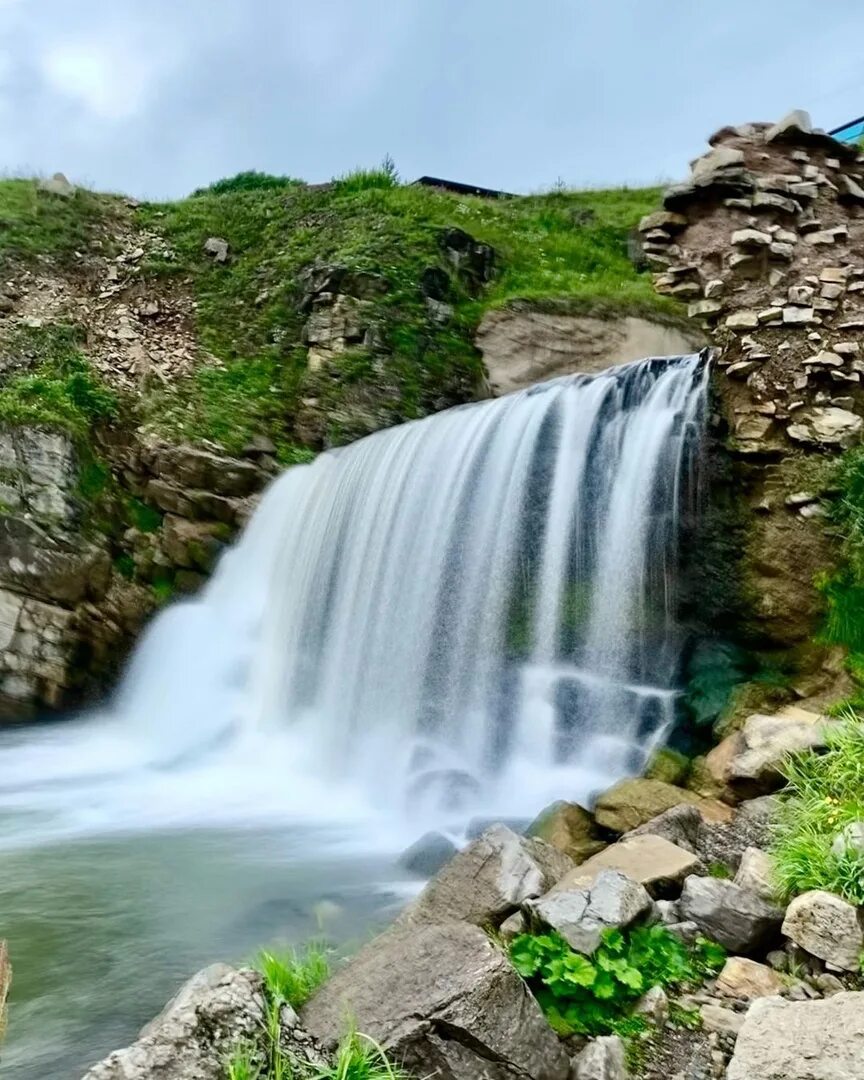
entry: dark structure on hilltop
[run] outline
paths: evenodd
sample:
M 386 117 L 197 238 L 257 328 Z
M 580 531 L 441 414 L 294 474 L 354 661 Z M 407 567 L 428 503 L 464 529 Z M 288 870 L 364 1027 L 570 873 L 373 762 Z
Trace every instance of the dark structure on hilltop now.
M 449 180 L 428 176 L 423 176 L 414 181 L 414 185 L 420 185 L 438 188 L 458 194 L 475 196 L 485 198 L 514 198 L 515 196 L 510 193 Z

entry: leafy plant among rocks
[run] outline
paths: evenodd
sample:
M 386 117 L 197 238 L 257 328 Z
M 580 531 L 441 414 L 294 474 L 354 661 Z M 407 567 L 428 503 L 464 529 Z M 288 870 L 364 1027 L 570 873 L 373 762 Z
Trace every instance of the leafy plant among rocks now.
M 510 956 L 516 969 L 527 981 L 551 1025 L 563 1036 L 578 1034 L 593 1036 L 613 1033 L 630 1034 L 633 1006 L 644 993 L 656 985 L 666 989 L 699 983 L 720 970 L 727 955 L 722 947 L 705 939 L 699 939 L 691 949 L 662 926 L 635 927 L 626 931 L 611 929 L 604 933 L 600 947 L 589 957 L 575 952 L 558 933 L 520 935 L 511 943 Z

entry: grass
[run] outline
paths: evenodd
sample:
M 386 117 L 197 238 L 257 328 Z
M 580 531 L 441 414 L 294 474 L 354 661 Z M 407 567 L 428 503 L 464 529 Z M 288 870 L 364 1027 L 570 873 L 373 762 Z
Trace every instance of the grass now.
M 290 1005 L 295 1009 L 301 1008 L 330 975 L 329 951 L 317 943 L 308 943 L 303 950 L 288 949 L 278 953 L 265 950 L 259 953 L 255 965 L 263 976 L 267 993 L 270 998 Z
M 0 183 L 0 255 L 29 262 L 44 254 L 62 262 L 72 260 L 77 253 L 85 252 L 95 237 L 104 233 L 106 220 L 119 211 L 119 203 L 80 188 L 69 198 L 41 191 L 36 179 L 2 179 Z
M 411 1080 L 403 1069 L 391 1062 L 382 1047 L 370 1037 L 352 1031 L 340 1045 L 334 1063 L 328 1067 L 316 1069 L 309 1074 L 309 1080 Z
M 638 273 L 627 257 L 627 235 L 660 198 L 658 189 L 554 193 L 507 200 L 485 200 L 399 183 L 390 161 L 378 169 L 355 171 L 318 190 L 302 186 L 228 186 L 173 203 L 140 207 L 140 223 L 163 233 L 173 257 L 148 263 L 143 272 L 152 279 L 172 274 L 190 278 L 196 291 L 199 335 L 203 350 L 215 360 L 170 390 L 154 395 L 147 421 L 155 429 L 193 439 L 211 438 L 233 449 L 252 432 L 267 431 L 290 462 L 303 446 L 317 448 L 353 439 L 374 428 L 410 419 L 472 397 L 483 374 L 472 335 L 485 310 L 523 300 L 552 309 L 603 314 L 650 314 L 672 319 L 681 313 L 677 305 L 654 294 L 649 275 Z M 371 341 L 329 363 L 323 373 L 310 373 L 301 334 L 307 314 L 301 310 L 310 267 L 336 265 L 377 275 L 387 291 L 366 301 L 363 318 L 373 329 Z M 444 229 L 460 228 L 497 251 L 497 277 L 483 289 L 453 271 L 440 242 Z M 421 288 L 422 274 L 430 268 L 441 274 L 452 317 L 441 326 L 427 312 Z M 230 260 L 219 265 L 202 252 L 206 237 L 216 235 L 229 242 Z M 301 416 L 311 400 L 321 429 L 310 433 Z
M 37 328 L 23 327 L 5 339 L 0 347 L 0 354 L 13 357 L 25 369 L 0 383 L 0 422 L 19 424 L 41 424 L 62 428 L 80 436 L 89 435 L 94 424 L 115 419 L 119 408 L 119 399 L 104 383 L 81 351 L 83 333 L 77 328 L 63 323 Z
M 812 889 L 821 889 L 835 893 L 860 906 L 864 903 L 864 858 L 858 851 L 832 852 L 832 846 L 845 825 L 864 820 L 864 724 L 856 714 L 848 710 L 842 722 L 828 732 L 825 753 L 804 753 L 791 757 L 786 765 L 787 786 L 784 790 L 775 825 L 775 837 L 772 847 L 777 883 L 783 895 L 790 897 Z

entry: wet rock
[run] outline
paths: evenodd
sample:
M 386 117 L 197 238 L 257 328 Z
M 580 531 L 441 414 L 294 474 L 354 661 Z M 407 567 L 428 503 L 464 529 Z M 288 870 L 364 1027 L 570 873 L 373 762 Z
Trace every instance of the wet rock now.
M 596 838 L 593 816 L 577 804 L 559 801 L 544 810 L 526 830 L 526 835 L 543 840 L 570 857 L 577 864 L 606 847 L 604 843 Z
M 419 923 L 461 920 L 478 925 L 498 925 L 527 899 L 543 895 L 574 866 L 571 859 L 542 841 L 520 837 L 504 826 L 498 825 L 491 828 L 448 862 L 400 918 L 399 923 Z
M 395 927 L 371 942 L 327 983 L 302 1011 L 303 1026 L 327 1048 L 333 1048 L 343 1036 L 346 1015 L 416 1076 L 434 1076 L 446 1080 L 475 1080 L 484 1074 L 504 1080 L 514 1076 L 545 1080 L 566 1080 L 569 1068 L 568 1056 L 531 995 L 504 954 L 495 947 L 482 929 L 463 923 L 451 922 L 441 925 L 430 924 Z
M 864 944 L 864 933 L 861 916 L 857 908 L 836 895 L 820 890 L 813 890 L 796 897 L 788 907 L 782 927 L 783 934 L 809 953 L 843 970 L 858 971 Z
M 701 929 L 704 935 L 718 942 L 733 953 L 747 955 L 769 947 L 779 935 L 784 910 L 767 903 L 755 894 L 727 880 L 692 876 L 685 881 L 680 902 L 680 908 L 683 920 L 695 922 Z
M 581 888 L 551 892 L 537 900 L 527 900 L 523 909 L 532 926 L 551 928 L 560 934 L 576 951 L 589 954 L 598 949 L 603 931 L 612 927 L 623 928 L 653 913 L 654 907 L 650 896 L 643 886 L 615 870 L 602 870 L 592 881 Z
M 659 836 L 647 834 L 623 839 L 590 858 L 568 873 L 556 886 L 556 890 L 569 889 L 582 882 L 589 882 L 602 870 L 610 869 L 619 871 L 645 887 L 653 897 L 664 896 L 675 891 L 689 874 L 696 872 L 700 865 L 700 858 L 690 851 L 680 847 Z
M 658 780 L 640 779 L 629 779 L 621 781 L 605 792 L 597 799 L 594 809 L 594 816 L 599 825 L 619 833 L 629 832 L 674 806 L 684 803 L 700 803 L 700 798 L 693 793 Z
M 398 862 L 400 866 L 421 877 L 427 878 L 438 872 L 446 863 L 458 853 L 458 849 L 451 839 L 439 832 L 429 832 L 420 838 L 400 855 Z
M 846 992 L 821 1001 L 787 1002 L 780 998 L 763 998 L 754 1002 L 745 1017 L 727 1073 L 727 1080 L 864 1080 L 864 993 Z

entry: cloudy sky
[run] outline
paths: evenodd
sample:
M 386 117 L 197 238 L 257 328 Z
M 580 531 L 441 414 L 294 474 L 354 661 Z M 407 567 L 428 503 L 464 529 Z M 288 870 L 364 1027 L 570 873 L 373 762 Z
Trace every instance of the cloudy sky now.
M 405 178 L 430 173 L 519 192 L 546 187 L 559 179 L 578 187 L 677 178 L 712 130 L 726 123 L 777 118 L 794 107 L 808 108 L 817 124 L 828 129 L 864 113 L 864 0 L 406 0 L 32 0 L 0 0 L 0 165 L 8 173 L 63 171 L 78 182 L 148 197 L 174 196 L 241 169 L 255 168 L 320 181 L 359 165 L 374 165 L 389 152 Z

